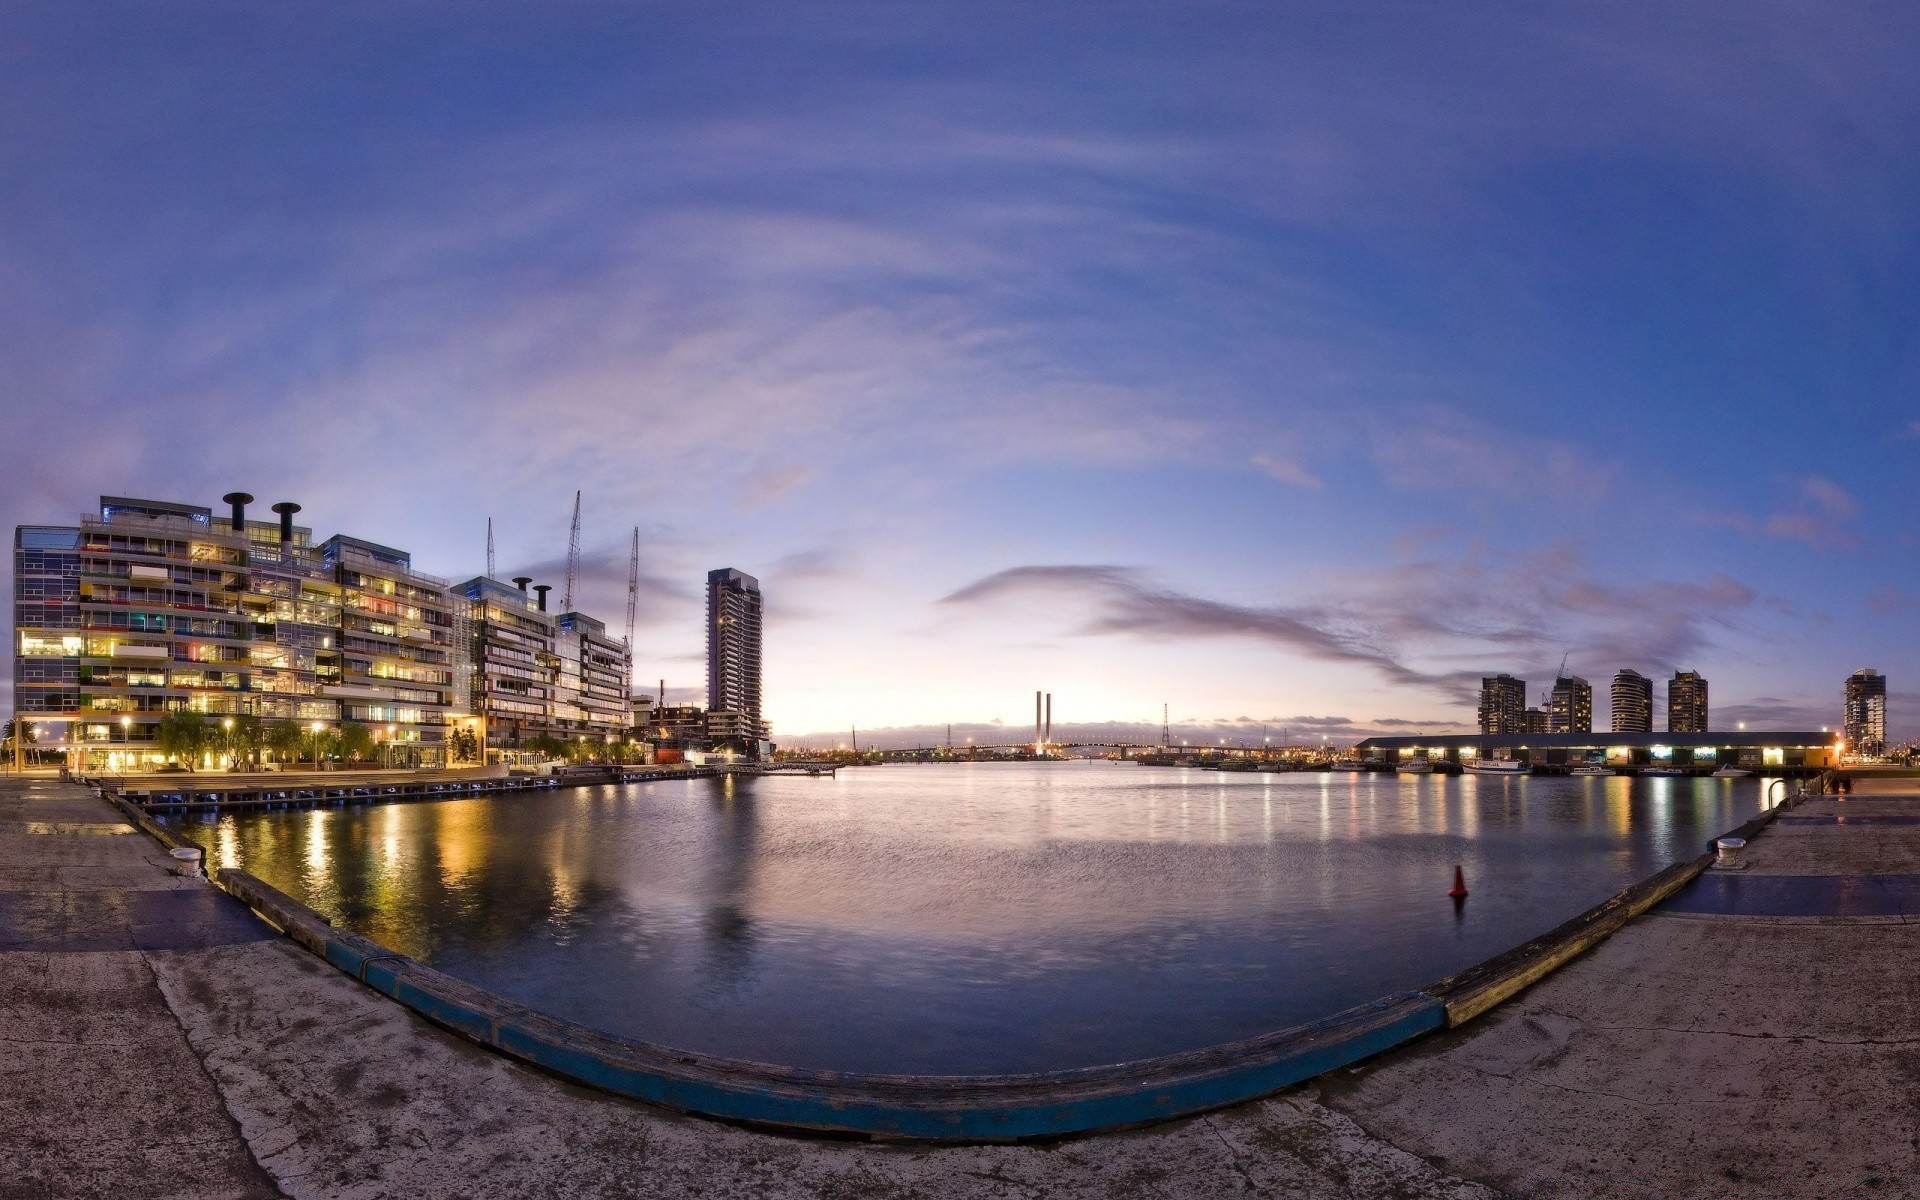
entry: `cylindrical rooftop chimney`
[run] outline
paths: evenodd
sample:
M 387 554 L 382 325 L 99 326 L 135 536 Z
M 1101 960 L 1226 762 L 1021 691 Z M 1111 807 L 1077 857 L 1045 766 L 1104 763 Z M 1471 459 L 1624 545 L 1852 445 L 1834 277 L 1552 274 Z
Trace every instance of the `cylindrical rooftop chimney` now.
M 223 496 L 221 500 L 231 506 L 231 528 L 234 533 L 245 533 L 245 506 L 255 500 L 253 496 L 244 492 L 234 491 Z
M 548 609 L 547 593 L 551 590 L 553 585 L 535 585 L 533 590 L 537 595 L 537 606 L 539 611 L 545 613 Z
M 280 515 L 280 540 L 283 545 L 289 544 L 294 540 L 293 525 L 293 515 L 301 510 L 301 506 L 296 503 L 283 501 L 272 505 L 272 511 Z
M 532 582 L 532 577 L 526 576 L 517 576 L 512 580 L 524 594 L 528 589 L 528 585 Z

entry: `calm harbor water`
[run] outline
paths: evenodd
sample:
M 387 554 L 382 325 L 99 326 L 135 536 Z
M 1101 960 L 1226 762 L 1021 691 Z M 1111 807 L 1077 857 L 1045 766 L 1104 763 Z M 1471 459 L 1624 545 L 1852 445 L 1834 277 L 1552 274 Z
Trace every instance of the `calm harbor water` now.
M 1672 862 L 1701 853 L 1707 840 L 1757 813 L 1764 780 L 1257 775 L 1091 763 L 907 766 L 845 770 L 837 777 L 683 781 L 369 808 L 237 814 L 177 822 L 219 865 L 244 868 L 353 930 L 518 1001 L 617 1034 L 734 1057 L 808 1067 L 935 1074 L 1041 1070 L 1127 1060 L 1265 1033 L 1428 982 L 1524 941 Z M 1473 895 L 1458 909 L 1445 895 L 1455 862 L 1464 866 Z

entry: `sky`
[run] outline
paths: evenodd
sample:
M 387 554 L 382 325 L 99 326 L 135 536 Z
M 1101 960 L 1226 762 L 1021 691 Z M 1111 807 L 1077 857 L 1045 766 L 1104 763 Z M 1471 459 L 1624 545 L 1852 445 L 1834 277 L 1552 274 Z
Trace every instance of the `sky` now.
M 926 3 L 10 3 L 0 30 L 0 524 L 69 523 L 106 493 L 210 503 L 231 489 L 303 503 L 302 521 L 411 550 L 420 569 L 458 580 L 480 573 L 491 516 L 503 574 L 560 580 L 574 491 L 583 493 L 584 608 L 622 626 L 631 531 L 643 540 L 636 677 L 677 701 L 703 699 L 704 572 L 729 565 L 759 576 L 767 597 L 766 706 L 778 737 L 921 739 L 946 726 L 1027 738 L 1035 689 L 1053 692 L 1056 734 L 1084 726 L 1212 736 L 1348 737 L 1470 725 L 1479 676 L 1510 671 L 1543 693 L 1561 664 L 1604 687 L 1617 668 L 1708 676 L 1716 725 L 1837 726 L 1843 677 L 1867 665 L 1889 674 L 1891 734 L 1920 736 L 1920 554 L 1912 467 L 1920 447 L 1920 76 L 1910 69 L 1920 13 L 1912 4 Z

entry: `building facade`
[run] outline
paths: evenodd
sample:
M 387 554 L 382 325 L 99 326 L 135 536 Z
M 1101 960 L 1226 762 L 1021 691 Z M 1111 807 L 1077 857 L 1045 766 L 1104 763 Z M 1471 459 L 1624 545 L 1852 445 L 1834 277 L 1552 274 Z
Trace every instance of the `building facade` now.
M 160 765 L 156 732 L 168 712 L 196 712 L 225 735 L 225 745 L 203 751 L 203 766 L 234 754 L 235 726 L 290 724 L 311 732 L 337 732 L 350 722 L 366 726 L 385 757 L 418 763 L 442 762 L 447 715 L 453 705 L 451 604 L 443 581 L 414 572 L 406 553 L 341 536 L 315 547 L 308 529 L 292 524 L 299 505 L 275 504 L 278 523 L 246 520 L 250 495 L 231 493 L 229 516 L 217 520 L 210 506 L 102 496 L 98 513 L 73 526 L 21 526 L 15 535 L 15 706 L 41 749 L 59 749 L 76 770 L 140 769 Z
M 1709 729 L 1709 710 L 1708 681 L 1695 671 L 1677 671 L 1669 682 L 1667 706 L 1668 710 L 1668 731 L 1676 733 L 1706 733 Z
M 608 637 L 604 623 L 580 612 L 561 613 L 556 621 L 555 652 L 560 664 L 555 697 L 555 718 L 562 737 L 581 738 L 604 744 L 625 740 L 633 725 L 629 651 L 624 641 Z
M 1632 669 L 1623 669 L 1616 673 L 1611 685 L 1611 730 L 1617 732 L 1651 732 L 1653 728 L 1652 680 Z
M 1844 685 L 1844 728 L 1847 745 L 1853 753 L 1865 756 L 1876 756 L 1884 753 L 1886 748 L 1886 677 L 1873 669 L 1862 669 L 1849 676 Z
M 709 573 L 707 598 L 708 732 L 716 743 L 734 743 L 743 751 L 754 752 L 768 735 L 762 712 L 761 660 L 763 603 L 758 580 L 735 569 L 717 569 Z
M 541 610 L 527 590 L 530 577 L 518 577 L 513 586 L 483 575 L 459 584 L 454 590 L 461 600 L 458 673 L 465 688 L 465 716 L 470 720 L 483 762 L 517 761 L 538 757 L 529 743 L 540 735 L 560 736 L 554 715 L 561 663 L 555 649 L 557 628 L 553 618 Z
M 1590 733 L 1592 729 L 1592 687 L 1588 681 L 1579 676 L 1567 677 L 1556 678 L 1548 703 L 1548 732 L 1558 734 Z
M 1478 712 L 1479 727 L 1482 733 L 1490 734 L 1524 732 L 1527 706 L 1525 681 L 1504 673 L 1490 677 L 1483 677 Z

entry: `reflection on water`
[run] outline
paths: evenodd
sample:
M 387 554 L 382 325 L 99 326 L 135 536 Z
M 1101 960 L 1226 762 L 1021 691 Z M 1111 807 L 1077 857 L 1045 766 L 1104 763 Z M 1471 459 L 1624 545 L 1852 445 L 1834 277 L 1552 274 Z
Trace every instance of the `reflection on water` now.
M 241 866 L 357 932 L 525 1003 L 617 1034 L 760 1061 L 840 1069 L 945 1073 L 1049 1069 L 1131 1059 L 1251 1036 L 1424 984 L 1532 937 L 1705 844 L 1758 811 L 1764 780 L 1253 775 L 1073 762 L 1069 764 L 875 767 L 826 778 L 685 781 L 358 809 L 234 815 L 182 824 L 217 864 Z M 1472 895 L 1459 910 L 1445 897 L 1454 863 L 1464 866 Z

